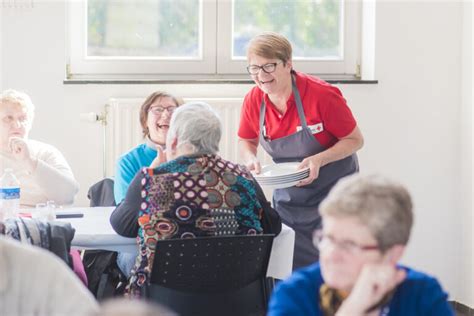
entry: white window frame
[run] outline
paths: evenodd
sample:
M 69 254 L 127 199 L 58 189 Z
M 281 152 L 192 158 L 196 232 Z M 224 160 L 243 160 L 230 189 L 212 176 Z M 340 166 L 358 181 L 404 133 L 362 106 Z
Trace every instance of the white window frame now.
M 87 21 L 87 13 L 86 0 L 68 1 L 68 4 L 69 43 L 68 78 L 112 78 L 129 79 L 142 78 L 171 79 L 189 79 L 202 78 L 206 79 L 225 78 L 249 78 L 246 69 L 247 63 L 245 59 L 232 61 L 232 0 L 201 0 L 201 26 L 200 35 L 203 39 L 200 58 L 147 58 L 125 57 L 121 58 L 107 57 L 84 57 L 87 49 L 86 35 Z M 319 75 L 327 75 L 356 77 L 360 75 L 362 1 L 344 0 L 343 4 L 344 16 L 341 29 L 344 33 L 342 50 L 344 58 L 340 60 L 294 59 L 293 64 L 296 70 Z
M 344 16 L 341 22 L 341 33 L 343 29 L 342 55 L 343 59 L 325 60 L 319 60 L 315 58 L 301 59 L 293 59 L 293 68 L 297 70 L 309 73 L 318 74 L 356 75 L 357 71 L 357 66 L 360 59 L 360 36 L 361 14 L 361 1 L 342 0 Z M 232 1 L 219 1 L 217 11 L 218 20 L 217 25 L 219 25 L 217 36 L 218 48 L 217 69 L 217 73 L 234 74 L 242 73 L 246 68 L 247 64 L 247 60 L 232 60 L 232 47 L 233 23 L 227 23 L 224 21 L 232 21 L 233 16 L 232 7 Z
M 119 57 L 86 57 L 87 45 L 86 28 L 87 30 L 87 9 L 86 0 L 68 1 L 69 43 L 69 67 L 68 72 L 74 75 L 82 76 L 93 75 L 126 75 L 126 77 L 130 77 L 134 75 L 149 74 L 186 74 L 191 73 L 212 74 L 216 72 L 215 60 L 215 56 L 216 45 L 215 36 L 206 36 L 215 32 L 215 25 L 214 18 L 216 14 L 216 0 L 200 0 L 201 17 L 200 22 L 201 27 L 200 32 L 200 37 L 202 37 L 202 44 L 201 51 L 198 58 L 162 58 Z

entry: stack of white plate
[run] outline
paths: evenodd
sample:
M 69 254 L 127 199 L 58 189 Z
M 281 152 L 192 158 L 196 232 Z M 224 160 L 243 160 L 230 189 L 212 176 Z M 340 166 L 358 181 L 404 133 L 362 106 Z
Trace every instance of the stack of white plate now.
M 274 189 L 290 187 L 296 185 L 300 181 L 308 177 L 309 175 L 309 168 L 298 170 L 297 169 L 299 162 L 290 162 L 288 163 L 281 163 L 269 165 L 262 167 L 261 174 L 254 174 L 255 179 L 260 185 L 265 187 Z

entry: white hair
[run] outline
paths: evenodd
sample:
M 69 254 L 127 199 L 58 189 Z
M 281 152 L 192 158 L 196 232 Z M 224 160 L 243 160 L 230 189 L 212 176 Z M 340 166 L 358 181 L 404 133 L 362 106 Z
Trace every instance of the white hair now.
M 28 120 L 31 123 L 33 120 L 35 107 L 30 98 L 26 93 L 11 89 L 3 91 L 0 96 L 0 105 L 7 102 L 17 104 L 21 106 L 25 110 L 27 114 Z
M 322 216 L 350 217 L 354 217 L 360 220 L 360 222 L 366 225 L 378 242 L 380 249 L 384 251 L 397 244 L 404 245 L 408 243 L 413 222 L 413 207 L 411 197 L 405 186 L 391 179 L 381 175 L 375 174 L 364 175 L 360 174 L 354 174 L 340 180 L 331 190 L 328 195 L 321 203 L 319 209 Z
M 177 146 L 186 145 L 190 146 L 193 153 L 200 154 L 216 154 L 219 150 L 219 144 L 222 132 L 222 124 L 219 116 L 215 110 L 208 104 L 204 102 L 190 102 L 178 107 L 173 113 L 170 123 L 170 127 L 167 134 L 167 142 L 173 138 L 177 138 L 178 142 Z

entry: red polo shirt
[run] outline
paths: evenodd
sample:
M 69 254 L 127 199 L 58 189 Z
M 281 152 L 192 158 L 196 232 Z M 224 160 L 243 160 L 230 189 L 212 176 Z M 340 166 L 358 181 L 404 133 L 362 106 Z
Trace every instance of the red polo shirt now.
M 339 138 L 345 137 L 353 131 L 357 124 L 339 89 L 318 78 L 298 72 L 296 76 L 296 84 L 301 97 L 305 115 L 308 126 L 312 129 L 313 134 L 321 145 L 328 148 L 335 144 Z M 266 124 L 266 136 L 273 140 L 293 134 L 297 131 L 297 127 L 301 126 L 293 93 L 287 101 L 287 109 L 285 113 L 281 115 L 265 93 L 256 86 L 245 96 L 242 109 L 238 136 L 243 139 L 254 139 L 259 137 L 259 115 L 262 98 L 265 98 L 266 108 L 265 122 Z

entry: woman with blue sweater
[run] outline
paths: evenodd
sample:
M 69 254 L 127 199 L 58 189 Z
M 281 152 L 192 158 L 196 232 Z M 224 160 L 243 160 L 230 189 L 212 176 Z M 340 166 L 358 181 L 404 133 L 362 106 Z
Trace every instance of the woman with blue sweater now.
M 331 191 L 319 208 L 324 222 L 322 230 L 315 233 L 314 241 L 320 252 L 320 262 L 296 271 L 289 279 L 280 283 L 275 290 L 269 305 L 269 316 L 281 315 L 370 316 L 382 315 L 399 316 L 447 316 L 454 315 L 447 301 L 447 296 L 436 279 L 421 272 L 397 264 L 404 252 L 408 242 L 413 221 L 412 204 L 409 193 L 403 186 L 381 176 L 354 175 L 341 180 Z
M 114 198 L 117 205 L 121 204 L 125 197 L 131 183 L 135 176 L 142 168 L 147 167 L 153 168 L 157 166 L 157 162 L 162 158 L 164 147 L 172 113 L 182 102 L 175 97 L 165 92 L 157 91 L 148 96 L 140 108 L 140 122 L 144 139 L 144 142 L 123 155 L 118 160 L 116 166 L 114 184 Z M 135 255 L 126 253 L 118 253 L 117 263 L 122 272 L 128 277 L 134 261 Z
M 132 180 L 138 171 L 144 167 L 153 167 L 152 163 L 158 158 L 157 146 L 164 146 L 171 116 L 173 112 L 182 102 L 175 97 L 165 92 L 161 92 L 157 91 L 148 96 L 140 108 L 140 122 L 144 138 L 144 142 L 120 157 L 116 165 L 114 185 L 114 195 L 116 204 L 119 204 L 125 197 L 128 188 Z

